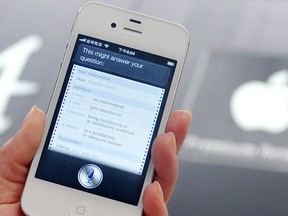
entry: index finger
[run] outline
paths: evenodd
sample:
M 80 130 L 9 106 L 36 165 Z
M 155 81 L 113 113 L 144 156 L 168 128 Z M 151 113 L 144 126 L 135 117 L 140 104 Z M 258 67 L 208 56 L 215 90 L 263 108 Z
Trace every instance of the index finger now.
M 190 111 L 188 110 L 180 110 L 172 112 L 167 123 L 166 130 L 166 132 L 172 132 L 175 136 L 177 148 L 177 153 L 179 152 L 187 134 L 189 129 L 190 124 L 192 119 L 192 115 Z

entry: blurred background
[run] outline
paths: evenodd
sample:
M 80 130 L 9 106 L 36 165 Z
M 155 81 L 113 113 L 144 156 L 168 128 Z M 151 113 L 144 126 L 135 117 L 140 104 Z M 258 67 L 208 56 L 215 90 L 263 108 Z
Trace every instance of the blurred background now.
M 287 141 L 288 119 L 288 23 L 288 1 L 282 0 L 162 0 L 102 0 L 102 2 L 148 14 L 179 23 L 186 27 L 191 37 L 191 45 L 173 109 L 193 109 L 193 122 L 187 139 L 179 156 L 180 164 L 180 175 L 175 192 L 169 204 L 170 215 L 181 216 L 284 216 L 288 211 L 288 150 Z M 35 103 L 46 112 L 73 22 L 77 11 L 86 1 L 82 0 L 66 1 L 14 1 L 2 0 L 0 13 L 0 145 L 18 130 L 25 115 Z

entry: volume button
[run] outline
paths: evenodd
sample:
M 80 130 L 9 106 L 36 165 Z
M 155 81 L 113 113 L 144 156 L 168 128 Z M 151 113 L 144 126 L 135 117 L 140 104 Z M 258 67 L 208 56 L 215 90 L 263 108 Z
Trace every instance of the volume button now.
M 63 60 L 62 58 L 60 65 L 60 69 L 58 70 L 61 70 L 63 64 Z
M 67 51 L 67 49 L 69 42 L 68 40 L 66 43 L 65 50 L 65 54 Z

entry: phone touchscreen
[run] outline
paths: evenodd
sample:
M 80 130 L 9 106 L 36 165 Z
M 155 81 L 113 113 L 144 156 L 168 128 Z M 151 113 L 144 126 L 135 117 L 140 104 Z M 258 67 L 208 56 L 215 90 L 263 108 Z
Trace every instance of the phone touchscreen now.
M 35 178 L 108 198 L 137 206 L 150 160 L 151 145 L 157 133 L 177 62 L 175 60 L 145 52 L 88 36 L 79 34 L 75 43 L 74 49 L 46 139 L 40 161 L 36 171 Z

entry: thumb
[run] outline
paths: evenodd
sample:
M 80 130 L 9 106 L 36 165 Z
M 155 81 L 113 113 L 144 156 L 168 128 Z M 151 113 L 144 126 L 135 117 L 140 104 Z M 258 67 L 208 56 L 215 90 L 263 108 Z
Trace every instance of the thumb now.
M 40 144 L 43 133 L 45 122 L 45 116 L 44 112 L 35 106 L 34 106 L 27 115 L 24 120 L 21 128 L 3 147 L 2 152 L 4 156 L 9 160 L 7 161 L 12 161 L 15 163 L 24 167 L 28 167 L 30 164 Z

